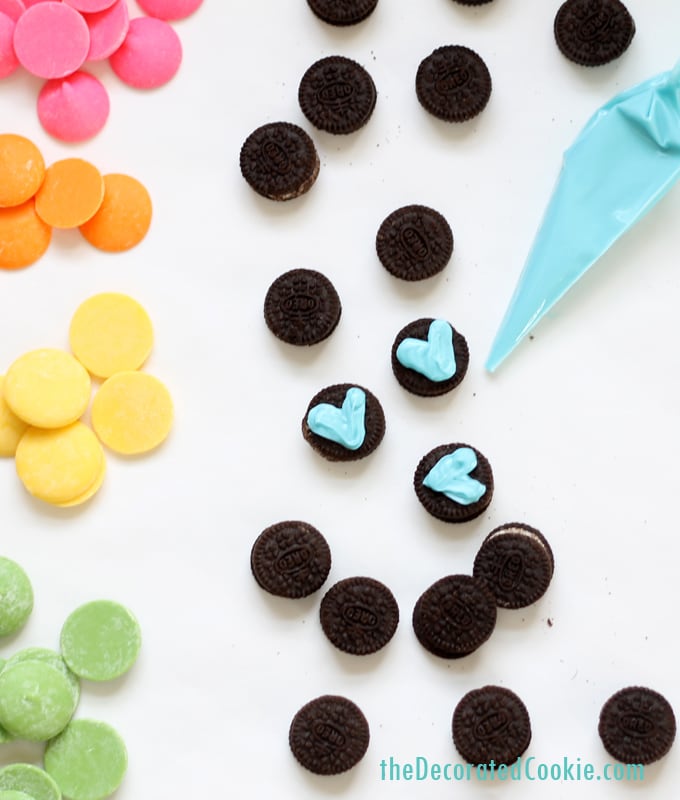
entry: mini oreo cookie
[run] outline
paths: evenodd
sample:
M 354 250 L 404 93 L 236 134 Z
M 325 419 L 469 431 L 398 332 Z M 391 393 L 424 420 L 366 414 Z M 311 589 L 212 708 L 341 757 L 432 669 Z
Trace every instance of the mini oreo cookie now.
M 357 131 L 367 123 L 375 107 L 377 94 L 375 85 L 369 73 L 358 63 L 348 58 L 340 56 L 329 56 L 318 61 L 308 68 L 301 80 L 298 92 L 298 100 L 303 113 L 315 127 L 333 134 L 347 134 Z
M 302 422 L 302 431 L 304 439 L 321 455 L 329 461 L 353 461 L 366 457 L 375 450 L 382 440 L 385 432 L 385 419 L 382 407 L 378 399 L 369 390 L 355 384 L 345 383 L 330 386 L 323 389 L 312 398 Z
M 403 280 L 414 281 L 430 278 L 444 269 L 452 256 L 454 243 L 451 228 L 443 215 L 431 208 L 420 205 L 408 205 L 400 208 L 391 213 L 381 224 L 376 237 L 376 248 L 378 257 L 383 266 L 394 276 Z
M 309 702 L 298 711 L 292 721 L 289 732 L 289 744 L 294 756 L 302 766 L 316 774 L 323 775 L 332 775 L 344 772 L 355 766 L 364 756 L 368 747 L 370 736 L 368 723 L 363 713 L 356 704 L 343 696 L 325 695 Z
M 537 529 L 523 523 L 508 523 L 496 528 L 486 537 L 479 550 L 474 562 L 473 575 L 485 581 L 494 595 L 498 606 L 510 609 L 522 608 L 533 604 L 546 592 L 551 580 L 554 569 L 554 558 L 549 544 L 543 535 Z
M 453 0 L 456 2 L 463 5 L 472 6 L 477 6 L 487 4 L 493 0 Z
M 340 299 L 331 281 L 320 272 L 307 269 L 293 269 L 281 275 L 272 283 L 265 297 L 264 315 L 267 326 L 276 337 L 287 343 L 300 346 L 313 345 L 327 338 L 335 329 L 341 316 L 341 304 Z
M 308 0 L 308 4 L 315 15 L 327 23 L 338 26 L 346 26 L 356 24 L 367 18 L 374 10 L 377 5 L 378 0 Z
M 469 521 L 483 513 L 492 500 L 494 485 L 493 475 L 490 464 L 482 453 L 469 445 L 460 443 L 440 445 L 429 452 L 419 462 L 414 475 L 414 486 L 416 494 L 424 507 L 432 516 L 449 523 L 460 523 Z
M 478 115 L 486 106 L 491 96 L 492 84 L 490 73 L 483 59 L 474 51 L 464 46 L 456 45 L 447 45 L 436 49 L 420 63 L 416 77 L 416 93 L 419 101 L 426 110 L 437 118 L 450 122 L 464 122 Z
M 649 764 L 660 759 L 667 754 L 673 744 L 676 732 L 676 722 L 672 707 L 662 695 L 652 689 L 636 686 L 622 689 L 609 698 L 602 708 L 599 720 L 598 731 L 604 747 L 611 756 L 621 762 L 629 764 Z
M 415 604 L 412 621 L 415 634 L 422 646 L 434 655 L 450 659 L 463 657 L 472 653 L 491 636 L 496 624 L 497 610 L 494 598 L 485 583 L 469 575 L 450 575 L 437 581 L 424 592 Z
M 260 534 L 254 543 L 251 552 L 251 569 L 257 583 L 266 591 L 277 596 L 294 599 L 305 597 L 317 591 L 324 583 L 329 573 L 331 565 L 331 555 L 329 545 L 321 533 L 314 526 L 302 521 L 283 521 L 268 527 Z
M 378 651 L 390 641 L 396 631 L 399 620 L 399 608 L 394 596 L 387 586 L 374 579 L 366 577 L 356 577 L 343 580 L 331 587 L 325 595 L 320 605 L 320 622 L 326 636 L 337 648 L 353 655 L 365 655 Z
M 293 199 L 307 192 L 314 183 L 318 175 L 320 163 L 314 143 L 307 133 L 296 125 L 285 122 L 276 122 L 263 125 L 250 134 L 243 145 L 240 154 L 240 166 L 243 177 L 257 193 L 272 200 L 281 201 Z
M 446 321 L 429 318 L 421 318 L 408 324 L 398 333 L 392 346 L 391 359 L 393 373 L 400 384 L 408 391 L 419 396 L 430 397 L 442 395 L 450 391 L 460 384 L 466 374 L 469 362 L 469 351 L 465 338 Z
M 554 33 L 557 46 L 566 58 L 580 65 L 592 67 L 603 65 L 621 56 L 629 48 L 635 33 L 635 24 L 633 18 L 623 3 L 618 0 L 568 0 L 558 9 L 554 22 Z
M 462 757 L 469 763 L 475 765 L 489 764 L 493 761 L 496 766 L 513 764 L 527 749 L 531 740 L 531 728 L 529 715 L 526 707 L 520 698 L 513 692 L 503 687 L 489 685 L 469 692 L 460 700 L 454 711 L 452 721 L 452 730 L 454 745 Z

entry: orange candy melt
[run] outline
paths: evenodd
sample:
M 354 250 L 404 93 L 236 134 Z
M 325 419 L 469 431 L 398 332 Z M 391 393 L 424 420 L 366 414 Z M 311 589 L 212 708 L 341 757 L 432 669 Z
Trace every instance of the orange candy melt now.
M 31 265 L 44 254 L 51 241 L 52 228 L 67 229 L 78 228 L 89 243 L 100 250 L 108 252 L 122 252 L 139 244 L 148 232 L 152 215 L 152 203 L 147 189 L 135 178 L 122 174 L 101 175 L 97 167 L 84 159 L 70 158 L 59 160 L 46 169 L 42 154 L 32 141 L 16 134 L 0 134 L 0 269 L 15 270 Z
M 138 244 L 145 236 L 151 223 L 152 207 L 150 196 L 144 186 L 134 178 L 121 174 L 104 175 L 105 192 L 103 202 L 99 210 L 90 220 L 80 227 L 80 231 L 89 243 L 101 250 L 109 252 L 119 252 L 127 250 Z
M 0 208 L 14 207 L 24 203 L 35 195 L 42 183 L 45 172 L 45 165 L 42 155 L 36 146 L 29 140 L 24 137 L 14 134 L 0 134 Z
M 39 259 L 46 251 L 50 243 L 52 230 L 36 213 L 34 200 L 31 199 L 21 205 L 9 208 L 0 208 L 0 268 L 8 270 L 18 269 L 29 266 Z
M 101 174 L 97 168 L 89 162 L 79 158 L 68 158 L 54 163 L 47 169 L 44 180 L 35 197 L 36 212 L 46 224 L 59 228 L 75 228 L 90 220 L 100 208 L 104 197 L 104 182 Z

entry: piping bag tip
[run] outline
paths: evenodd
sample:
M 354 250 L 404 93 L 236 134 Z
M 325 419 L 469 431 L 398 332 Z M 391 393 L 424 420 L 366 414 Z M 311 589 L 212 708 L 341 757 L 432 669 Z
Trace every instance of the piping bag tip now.
M 498 368 L 532 329 L 544 312 L 537 316 L 530 317 L 527 323 L 522 311 L 521 307 L 512 302 L 504 318 L 493 342 L 485 364 L 485 369 L 492 373 Z
M 599 258 L 661 199 L 680 177 L 680 65 L 679 61 L 672 70 L 653 77 L 617 95 L 596 111 L 565 154 L 561 171 L 523 270 L 493 343 L 484 367 L 492 373 L 548 311 Z

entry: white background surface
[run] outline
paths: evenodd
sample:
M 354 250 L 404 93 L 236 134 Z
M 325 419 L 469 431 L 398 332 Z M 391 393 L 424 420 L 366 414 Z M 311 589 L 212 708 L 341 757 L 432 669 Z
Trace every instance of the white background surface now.
M 64 146 L 41 131 L 34 108 L 40 82 L 22 72 L 0 83 L 0 128 L 34 138 L 48 163 L 70 155 L 91 159 L 103 172 L 128 172 L 146 183 L 154 202 L 154 221 L 146 241 L 128 253 L 108 256 L 93 249 L 76 233 L 56 232 L 46 257 L 25 271 L 0 274 L 0 365 L 38 346 L 66 346 L 70 316 L 81 301 L 99 291 L 125 291 L 146 305 L 156 327 L 156 346 L 146 368 L 168 383 L 176 404 L 176 428 L 160 452 L 138 459 L 108 458 L 108 477 L 99 495 L 85 508 L 55 511 L 27 497 L 9 460 L 0 464 L 1 553 L 22 563 L 34 583 L 36 608 L 23 632 L 0 646 L 1 657 L 28 645 L 57 647 L 61 623 L 78 604 L 103 596 L 125 602 L 140 619 L 145 642 L 140 659 L 128 676 L 110 685 L 84 684 L 78 716 L 100 717 L 118 728 L 129 747 L 130 767 L 118 799 L 207 797 L 591 797 L 674 796 L 680 748 L 647 771 L 644 784 L 381 784 L 380 759 L 460 761 L 449 735 L 452 710 L 464 692 L 490 682 L 506 685 L 523 697 L 532 718 L 533 738 L 527 755 L 549 763 L 568 758 L 601 767 L 609 760 L 596 733 L 600 707 L 614 691 L 635 683 L 658 689 L 680 710 L 676 660 L 678 369 L 676 324 L 680 287 L 677 259 L 678 189 L 603 258 L 493 377 L 482 366 L 554 183 L 563 152 L 592 113 L 615 93 L 672 66 L 679 54 L 680 7 L 675 0 L 628 0 L 638 30 L 630 50 L 614 64 L 588 71 L 565 60 L 553 43 L 552 22 L 559 3 L 498 0 L 474 10 L 447 0 L 381 0 L 375 13 L 360 26 L 336 30 L 315 18 L 303 0 L 208 0 L 192 18 L 176 24 L 185 51 L 178 77 L 159 91 L 139 92 L 121 85 L 105 63 L 95 69 L 111 92 L 112 112 L 105 130 L 88 144 Z M 451 663 L 428 655 L 413 636 L 410 619 L 414 601 L 436 578 L 470 570 L 481 540 L 494 526 L 514 519 L 542 529 L 555 551 L 556 572 L 546 597 L 526 611 L 500 612 L 494 636 L 472 656 Z M 309 520 L 327 536 L 334 559 L 328 583 L 362 573 L 386 582 L 400 603 L 401 625 L 387 649 L 366 658 L 346 657 L 327 642 L 317 621 L 321 593 L 302 601 L 281 601 L 260 591 L 249 571 L 249 549 L 262 528 L 286 518 Z M 384 404 L 388 432 L 376 453 L 355 465 L 330 465 L 310 450 L 299 430 L 310 397 L 327 384 L 346 381 L 367 385 Z M 348 695 L 364 710 L 371 728 L 371 745 L 361 765 L 341 777 L 317 778 L 298 766 L 286 745 L 290 720 L 301 705 L 324 692 Z M 471 442 L 489 458 L 497 479 L 494 500 L 485 515 L 464 527 L 443 524 L 425 514 L 410 486 L 416 463 L 435 444 Z M 239 175 L 241 142 L 261 123 L 282 119 L 300 124 L 313 136 L 321 156 L 321 176 L 306 197 L 281 205 L 257 197 Z M 391 375 L 389 352 L 396 331 L 419 316 L 444 316 L 468 338 L 471 366 L 461 387 L 440 399 L 408 396 Z M 297 105 L 297 82 L 314 60 L 337 52 L 364 63 L 378 86 L 378 103 L 368 126 L 348 138 L 314 132 Z M 275 276 L 292 267 L 318 268 L 332 279 L 344 303 L 341 324 L 327 342 L 304 352 L 282 344 L 269 333 L 262 319 L 263 296 Z M 400 283 L 381 268 L 374 251 L 375 231 L 386 214 L 406 203 L 425 203 L 444 213 L 454 230 L 455 255 L 443 274 L 418 286 Z M 413 81 L 420 60 L 442 44 L 465 44 L 482 54 L 493 76 L 493 97 L 481 117 L 459 127 L 436 121 L 418 105 Z M 16 743 L 0 749 L 0 760 L 39 759 L 41 748 Z

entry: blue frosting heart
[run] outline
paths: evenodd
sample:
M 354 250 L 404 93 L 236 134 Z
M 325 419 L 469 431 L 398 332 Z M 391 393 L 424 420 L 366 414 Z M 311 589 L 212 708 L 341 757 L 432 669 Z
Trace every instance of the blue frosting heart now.
M 325 402 L 310 408 L 307 417 L 307 423 L 312 432 L 322 437 L 337 443 L 350 450 L 356 450 L 360 448 L 364 441 L 366 433 L 365 426 L 366 393 L 358 387 L 352 387 L 347 391 L 341 408 Z
M 477 467 L 477 458 L 475 453 L 471 448 L 462 447 L 443 457 L 436 463 L 424 478 L 423 484 L 434 491 L 441 493 L 453 501 L 462 505 L 470 505 L 480 500 L 486 491 L 486 486 L 468 475 Z
M 450 324 L 444 320 L 436 319 L 430 324 L 427 341 L 409 337 L 402 340 L 397 348 L 396 355 L 397 359 L 404 367 L 412 369 L 434 382 L 441 382 L 449 379 L 456 373 L 456 363 L 453 345 L 453 330 Z

